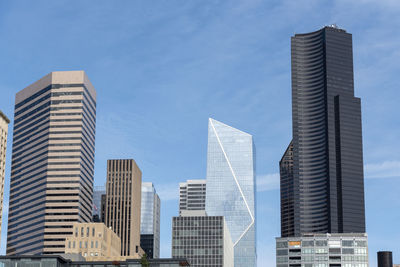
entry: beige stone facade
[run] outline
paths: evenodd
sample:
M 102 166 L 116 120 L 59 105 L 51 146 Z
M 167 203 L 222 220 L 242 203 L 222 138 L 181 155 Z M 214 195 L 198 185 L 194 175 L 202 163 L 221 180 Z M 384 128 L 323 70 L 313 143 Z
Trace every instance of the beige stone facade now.
M 5 114 L 4 115 L 2 111 L 0 111 L 0 236 L 1 234 L 1 228 L 3 209 L 4 186 L 5 174 L 5 169 L 6 153 L 7 143 L 8 125 L 10 121 L 9 120 Z
M 107 160 L 107 167 L 106 199 L 105 208 L 105 224 L 113 230 L 121 239 L 121 256 L 133 256 L 141 252 L 140 243 L 141 200 L 141 189 L 142 175 L 141 171 L 133 159 Z
M 82 255 L 87 261 L 106 261 L 113 260 L 116 258 L 120 258 L 121 244 L 120 238 L 110 229 L 106 227 L 104 223 L 74 223 L 73 228 L 73 234 L 67 237 L 65 243 L 65 254 L 69 254 L 69 253 Z
M 63 254 L 65 249 L 65 238 L 72 234 L 72 227 L 75 222 L 90 222 L 92 217 L 92 200 L 94 167 L 96 113 L 96 91 L 83 71 L 62 71 L 49 74 L 16 94 L 13 140 L 7 246 L 7 255 L 26 254 Z

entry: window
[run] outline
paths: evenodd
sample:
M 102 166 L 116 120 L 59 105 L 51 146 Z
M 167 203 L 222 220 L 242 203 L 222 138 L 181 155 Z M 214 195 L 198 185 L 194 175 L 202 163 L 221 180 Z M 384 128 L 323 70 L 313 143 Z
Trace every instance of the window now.
M 90 233 L 89 227 L 87 227 L 87 237 L 89 237 L 89 231 Z
M 313 247 L 314 245 L 314 241 L 302 241 L 302 247 Z
M 84 229 L 85 228 L 81 227 L 81 237 L 85 236 L 84 235 Z
M 367 253 L 367 249 L 365 248 L 354 248 L 354 254 L 359 255 L 366 255 Z
M 341 249 L 339 248 L 329 248 L 329 253 L 332 254 L 340 254 L 341 253 Z
M 94 246 L 94 242 L 92 241 L 91 241 L 91 248 L 95 247 Z
M 352 247 L 353 245 L 353 241 L 351 240 L 342 240 L 342 246 L 345 247 Z
M 95 247 L 98 248 L 98 241 L 95 241 Z
M 82 241 L 79 242 L 79 247 L 82 248 Z
M 94 238 L 95 234 L 95 228 L 93 226 L 92 231 L 92 235 Z
M 276 246 L 278 247 L 276 248 L 287 248 L 288 247 L 287 242 L 277 242 Z
M 342 250 L 342 254 L 354 254 L 354 249 L 352 248 L 343 248 Z
M 71 248 L 71 241 L 69 241 L 68 244 L 68 248 Z
M 355 242 L 355 246 L 358 247 L 366 247 L 366 241 L 356 240 Z
M 288 255 L 288 250 L 277 250 L 277 255 L 279 256 Z
M 302 250 L 302 254 L 313 254 L 314 253 L 314 249 L 312 248 L 303 248 Z
M 73 241 L 73 248 L 75 248 L 75 241 Z
M 88 242 L 86 241 L 85 241 L 85 248 L 89 247 L 88 246 Z
M 324 254 L 328 252 L 326 248 L 315 248 L 315 253 L 318 254 Z

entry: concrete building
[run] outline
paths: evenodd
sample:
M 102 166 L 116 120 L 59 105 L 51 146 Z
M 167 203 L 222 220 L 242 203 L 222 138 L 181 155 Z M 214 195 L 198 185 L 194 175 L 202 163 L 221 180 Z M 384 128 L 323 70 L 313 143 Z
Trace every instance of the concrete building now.
M 141 211 L 141 199 L 142 177 L 141 171 L 133 159 L 116 159 L 116 160 L 107 160 L 107 172 L 105 218 L 105 224 L 113 230 L 121 239 L 121 256 L 133 256 L 141 252 L 140 245 L 140 233 Z
M 205 210 L 206 194 L 206 180 L 187 180 L 187 181 L 179 184 L 180 190 L 179 215 L 181 215 L 182 211 L 187 210 Z
M 186 211 L 192 215 L 186 216 L 173 217 L 172 228 L 172 258 L 177 258 L 182 257 L 188 259 L 192 266 L 205 267 L 234 267 L 234 252 L 233 245 L 228 228 L 223 216 L 206 216 L 205 211 Z
M 148 258 L 159 258 L 160 256 L 160 199 L 154 187 L 153 183 L 149 182 L 143 182 L 142 185 L 141 212 L 140 240 L 140 246 L 145 252 Z
M 106 187 L 104 186 L 96 186 L 94 187 L 93 196 L 93 207 L 92 214 L 94 223 L 97 219 L 98 222 L 104 222 L 102 219 L 102 212 L 101 208 L 102 202 L 101 196 L 106 194 Z
M 255 194 L 256 190 L 255 175 L 255 149 L 252 136 L 249 134 L 222 123 L 213 119 L 209 119 L 208 137 L 207 168 L 206 207 L 206 211 L 209 216 L 224 216 L 234 245 L 235 267 L 251 267 L 257 265 L 256 238 L 256 201 Z
M 75 223 L 72 230 L 73 234 L 66 237 L 65 246 L 65 254 L 79 254 L 84 257 L 88 261 L 111 261 L 121 256 L 121 239 L 110 229 L 106 227 L 104 223 Z
M 83 71 L 64 71 L 51 73 L 17 93 L 15 100 L 12 158 L 9 206 L 7 245 L 7 255 L 36 254 L 57 254 L 64 253 L 66 236 L 71 235 L 74 222 L 90 222 L 92 218 L 92 201 L 95 145 L 96 111 L 96 91 L 86 75 Z
M 29 256 L 25 255 L 23 256 L 0 256 L 0 265 L 7 267 L 36 266 L 34 267 L 109 267 L 113 266 L 126 267 L 140 267 L 144 266 L 141 264 L 139 259 L 116 260 L 106 261 L 84 261 L 70 260 L 60 256 L 56 256 L 42 255 L 39 256 L 35 255 Z M 182 258 L 177 259 L 148 259 L 149 267 L 174 267 L 191 266 L 187 260 Z
M 4 188 L 5 174 L 6 152 L 7 144 L 8 126 L 9 122 L 10 122 L 6 115 L 0 110 L 0 238 L 1 236 L 2 216 L 3 212 L 3 208 Z
M 296 34 L 291 38 L 292 78 L 292 104 L 293 138 L 280 163 L 281 181 L 281 236 L 299 236 L 304 233 L 365 233 L 365 215 L 363 161 L 361 113 L 361 101 L 354 94 L 352 35 L 334 25 L 310 33 Z
M 341 234 L 305 234 L 299 237 L 288 237 L 276 238 L 276 266 L 279 267 L 300 266 L 305 267 L 368 267 L 368 253 L 367 234 L 347 234 L 343 233 Z

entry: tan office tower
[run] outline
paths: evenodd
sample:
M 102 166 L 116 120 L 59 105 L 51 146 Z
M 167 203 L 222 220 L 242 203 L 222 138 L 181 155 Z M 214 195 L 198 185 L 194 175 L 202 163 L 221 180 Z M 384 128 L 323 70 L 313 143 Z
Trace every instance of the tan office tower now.
M 2 217 L 4 190 L 5 168 L 6 155 L 7 139 L 9 119 L 4 114 L 0 109 L 0 234 L 1 236 L 1 231 Z
M 141 171 L 133 159 L 119 160 L 107 160 L 107 167 L 106 199 L 105 218 L 105 224 L 113 230 L 121 239 L 121 256 L 133 256 L 141 252 L 140 243 L 140 232 L 141 210 L 141 189 L 142 175 Z
M 10 193 L 8 224 L 7 255 L 26 254 L 64 254 L 66 236 L 72 235 L 73 222 L 90 222 L 92 213 L 92 200 L 95 144 L 96 98 L 96 91 L 83 71 L 68 71 L 64 72 L 52 72 L 16 94 L 15 105 Z

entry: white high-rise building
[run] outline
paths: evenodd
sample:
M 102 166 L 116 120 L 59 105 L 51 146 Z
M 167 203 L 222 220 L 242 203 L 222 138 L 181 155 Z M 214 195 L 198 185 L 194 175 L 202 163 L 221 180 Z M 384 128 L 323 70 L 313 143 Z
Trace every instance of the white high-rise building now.
M 224 216 L 234 245 L 234 267 L 245 267 L 256 266 L 256 203 L 255 194 L 256 190 L 255 177 L 255 150 L 252 136 L 249 134 L 222 123 L 213 119 L 209 119 L 208 138 L 207 171 L 206 204 L 206 211 L 208 216 Z
M 182 215 L 182 212 L 189 210 L 205 210 L 206 188 L 206 180 L 187 180 L 187 181 L 179 184 L 180 190 L 179 214 Z

